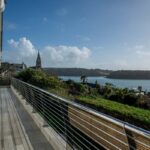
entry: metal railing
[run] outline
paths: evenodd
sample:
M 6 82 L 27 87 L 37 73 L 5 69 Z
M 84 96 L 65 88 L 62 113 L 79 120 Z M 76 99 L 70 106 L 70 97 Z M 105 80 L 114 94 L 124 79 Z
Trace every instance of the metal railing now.
M 118 120 L 106 115 L 79 104 L 62 98 L 43 90 L 39 88 L 24 82 L 17 79 L 13 78 L 11 83 L 14 88 L 23 96 L 30 105 L 32 105 L 33 109 L 41 115 L 50 127 L 51 126 L 73 149 L 92 149 L 90 150 L 105 149 L 117 150 L 121 149 L 125 150 L 126 149 L 139 149 L 150 150 L 150 132 Z

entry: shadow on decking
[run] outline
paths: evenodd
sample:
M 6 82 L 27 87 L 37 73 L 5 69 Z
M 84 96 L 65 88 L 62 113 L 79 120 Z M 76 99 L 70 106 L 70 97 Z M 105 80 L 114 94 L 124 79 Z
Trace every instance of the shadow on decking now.
M 30 141 L 32 145 L 35 150 L 49 150 L 53 149 L 39 129 L 32 119 L 26 111 L 22 105 L 17 99 L 13 93 L 12 92 L 10 88 L 9 90 L 11 95 L 15 106 L 20 118 L 25 129 Z

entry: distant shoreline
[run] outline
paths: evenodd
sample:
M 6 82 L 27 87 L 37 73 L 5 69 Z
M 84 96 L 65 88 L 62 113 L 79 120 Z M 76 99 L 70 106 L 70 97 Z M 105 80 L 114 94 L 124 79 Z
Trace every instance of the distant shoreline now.
M 90 76 L 98 77 L 101 76 L 107 76 L 109 75 L 111 71 L 110 70 L 94 69 L 77 68 L 44 68 L 44 71 L 49 74 L 51 75 L 64 76 L 83 76 L 81 75 Z
M 126 79 L 131 80 L 129 79 L 134 80 L 150 80 L 150 71 L 145 71 L 137 70 L 133 71 L 129 70 L 123 70 L 119 71 L 115 71 L 110 73 L 107 77 L 107 78 L 112 79 Z
M 115 71 L 109 70 L 97 69 L 93 69 L 77 68 L 44 68 L 44 71 L 49 74 L 51 75 L 62 76 L 66 76 L 79 77 L 83 75 L 87 76 L 88 77 L 105 77 L 109 79 L 114 79 L 131 80 L 150 80 L 150 71 L 148 70 L 123 70 Z

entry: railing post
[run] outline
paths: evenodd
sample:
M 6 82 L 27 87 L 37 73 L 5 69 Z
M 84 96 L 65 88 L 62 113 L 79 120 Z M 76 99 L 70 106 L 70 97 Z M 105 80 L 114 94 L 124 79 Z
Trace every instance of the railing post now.
M 68 135 L 69 129 L 69 125 L 71 124 L 69 124 L 68 109 L 68 104 L 66 104 L 66 103 L 61 101 L 61 100 L 58 99 L 60 108 L 61 110 L 63 120 L 65 131 L 64 135 L 65 133 L 66 142 L 66 150 L 72 150 L 71 146 L 69 144 L 69 136 L 68 138 L 69 133 Z
M 35 98 L 34 93 L 32 87 L 30 87 L 31 98 L 32 106 L 32 113 L 36 113 L 35 102 Z
M 25 104 L 28 105 L 29 104 L 28 101 L 28 95 L 27 90 L 27 86 L 25 86 Z
M 43 127 L 48 127 L 48 124 L 45 117 L 45 113 L 44 102 L 43 93 L 41 92 L 40 96 L 40 100 L 42 104 L 42 108 L 43 120 Z

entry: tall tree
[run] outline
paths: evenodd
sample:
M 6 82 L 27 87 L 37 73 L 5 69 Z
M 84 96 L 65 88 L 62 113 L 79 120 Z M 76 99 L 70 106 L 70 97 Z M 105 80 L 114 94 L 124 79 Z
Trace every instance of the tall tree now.
M 80 78 L 80 80 L 84 83 L 88 82 L 87 81 L 87 76 L 86 75 L 82 75 Z

